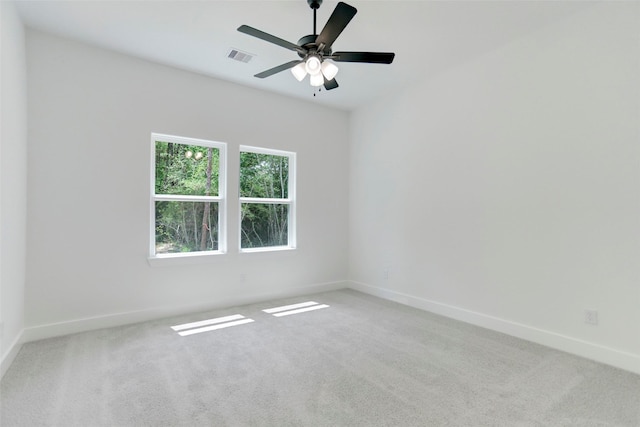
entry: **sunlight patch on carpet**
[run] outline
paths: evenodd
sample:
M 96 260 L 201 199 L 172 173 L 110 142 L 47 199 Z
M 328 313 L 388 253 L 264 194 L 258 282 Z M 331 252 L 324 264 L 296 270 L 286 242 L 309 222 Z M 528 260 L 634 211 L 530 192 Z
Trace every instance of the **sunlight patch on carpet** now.
M 249 323 L 254 322 L 254 320 L 238 314 L 199 321 L 174 326 L 170 327 L 181 336 L 186 336 L 206 332 Z
M 311 311 L 317 310 L 319 309 L 328 308 L 329 306 L 325 304 L 320 304 L 314 301 L 306 302 L 272 308 L 263 310 L 263 312 L 270 314 L 274 316 L 279 317 Z

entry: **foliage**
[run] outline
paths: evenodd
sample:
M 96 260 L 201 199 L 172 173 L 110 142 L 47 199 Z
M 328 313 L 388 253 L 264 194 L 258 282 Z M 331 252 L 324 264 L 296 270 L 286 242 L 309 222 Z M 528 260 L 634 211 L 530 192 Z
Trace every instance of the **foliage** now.
M 156 171 L 155 190 L 156 194 L 171 195 L 182 195 L 213 196 L 218 195 L 219 167 L 219 150 L 215 148 L 166 142 L 156 142 Z M 204 250 L 216 250 L 218 246 L 218 208 L 216 202 L 172 201 L 156 201 L 156 253 L 188 252 Z
M 207 181 L 206 174 L 208 163 L 208 148 L 202 146 L 181 144 L 165 142 L 156 142 L 156 173 L 155 190 L 156 194 L 183 195 L 205 195 L 207 191 Z M 209 193 L 213 196 L 218 195 L 219 153 L 218 148 L 212 148 L 212 159 L 211 181 Z
M 289 157 L 248 152 L 240 152 L 240 197 L 276 199 L 286 199 L 288 195 L 289 169 Z M 288 205 L 276 203 L 242 203 L 241 210 L 241 248 L 267 247 L 272 246 L 285 246 L 288 242 Z

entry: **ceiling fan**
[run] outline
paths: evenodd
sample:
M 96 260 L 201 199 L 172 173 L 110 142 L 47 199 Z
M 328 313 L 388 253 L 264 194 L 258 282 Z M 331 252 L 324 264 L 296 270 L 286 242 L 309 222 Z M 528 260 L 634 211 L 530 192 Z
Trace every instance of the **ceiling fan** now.
M 239 26 L 238 31 L 258 38 L 296 52 L 301 59 L 293 60 L 262 72 L 254 76 L 258 78 L 265 78 L 290 68 L 297 81 L 302 81 L 309 73 L 311 86 L 318 87 L 323 85 L 327 91 L 338 87 L 335 77 L 339 68 L 332 62 L 325 60 L 331 60 L 337 62 L 354 62 L 388 64 L 392 63 L 396 53 L 376 52 L 355 52 L 343 51 L 333 52 L 331 48 L 334 42 L 357 12 L 357 9 L 343 2 L 339 2 L 319 35 L 316 31 L 316 12 L 323 0 L 306 0 L 313 11 L 313 34 L 302 37 L 297 44 L 292 43 L 247 25 Z

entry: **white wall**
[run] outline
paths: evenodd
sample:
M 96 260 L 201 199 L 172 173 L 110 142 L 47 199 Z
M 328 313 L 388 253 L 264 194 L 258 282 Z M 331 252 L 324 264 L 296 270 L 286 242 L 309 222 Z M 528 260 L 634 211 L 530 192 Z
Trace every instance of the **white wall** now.
M 0 378 L 19 350 L 19 343 L 24 324 L 24 299 L 26 252 L 27 172 L 27 108 L 25 47 L 24 30 L 13 3 L 0 1 L 1 37 L 0 129 L 0 290 Z
M 609 2 L 595 5 L 572 17 L 354 113 L 352 120 L 350 176 L 350 276 L 356 288 L 640 372 L 640 3 Z M 583 322 L 585 308 L 599 310 L 600 325 L 591 327 Z
M 27 339 L 140 320 L 176 313 L 344 286 L 347 275 L 347 174 L 348 113 L 326 108 L 128 57 L 38 32 L 27 31 L 30 136 L 29 141 L 29 202 L 28 263 L 26 305 Z M 238 145 L 252 145 L 297 152 L 298 226 L 298 249 L 292 252 L 237 254 L 238 205 L 229 202 L 229 252 L 206 263 L 151 265 L 147 262 L 149 218 L 150 134 L 154 132 L 228 142 L 229 196 L 237 195 Z

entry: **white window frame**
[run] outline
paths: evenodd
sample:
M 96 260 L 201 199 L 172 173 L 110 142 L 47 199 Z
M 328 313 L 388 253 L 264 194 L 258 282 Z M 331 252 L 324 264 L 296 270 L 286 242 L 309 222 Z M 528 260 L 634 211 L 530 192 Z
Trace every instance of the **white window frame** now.
M 239 153 L 246 152 L 286 157 L 289 159 L 288 193 L 286 198 L 265 198 L 239 197 L 238 208 L 238 246 L 240 253 L 263 252 L 287 250 L 292 250 L 297 248 L 296 225 L 296 153 L 294 152 L 250 146 L 241 145 L 239 148 Z M 242 203 L 271 204 L 284 204 L 288 205 L 288 228 L 287 232 L 288 242 L 286 246 L 271 246 L 256 248 L 242 248 Z M 241 171 L 239 163 L 238 174 L 239 179 Z M 239 162 L 240 156 L 237 157 Z
M 149 259 L 201 257 L 227 253 L 227 224 L 226 220 L 227 214 L 226 180 L 227 162 L 226 143 L 214 141 L 155 133 L 151 133 L 151 137 L 150 204 L 150 214 Z M 155 193 L 156 168 L 155 159 L 156 141 L 169 142 L 178 144 L 195 145 L 219 149 L 219 163 L 218 196 L 166 195 L 159 195 Z M 218 250 L 198 251 L 181 253 L 155 254 L 155 201 L 178 201 L 199 202 L 210 201 L 218 204 Z

